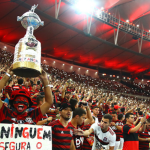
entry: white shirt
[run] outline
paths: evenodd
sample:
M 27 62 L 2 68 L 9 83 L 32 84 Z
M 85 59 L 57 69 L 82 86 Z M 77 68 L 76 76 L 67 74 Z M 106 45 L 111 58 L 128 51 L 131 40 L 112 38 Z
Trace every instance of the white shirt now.
M 116 135 L 114 131 L 109 127 L 107 132 L 103 133 L 101 129 L 101 128 L 98 123 L 94 123 L 91 127 L 94 131 L 94 143 L 92 147 L 92 150 L 96 150 L 101 148 L 102 146 L 104 150 L 109 150 L 109 146 L 115 146 L 116 139 Z
M 99 123 L 97 116 L 96 118 L 92 113 L 92 115 L 95 119 L 95 123 Z

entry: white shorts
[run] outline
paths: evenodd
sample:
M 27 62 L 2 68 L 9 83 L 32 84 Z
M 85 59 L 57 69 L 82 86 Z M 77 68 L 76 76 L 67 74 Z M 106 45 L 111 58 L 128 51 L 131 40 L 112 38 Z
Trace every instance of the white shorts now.
M 123 149 L 124 139 L 125 138 L 120 138 L 120 142 L 119 149 Z
M 118 150 L 119 149 L 120 141 L 116 141 L 115 144 L 114 150 Z

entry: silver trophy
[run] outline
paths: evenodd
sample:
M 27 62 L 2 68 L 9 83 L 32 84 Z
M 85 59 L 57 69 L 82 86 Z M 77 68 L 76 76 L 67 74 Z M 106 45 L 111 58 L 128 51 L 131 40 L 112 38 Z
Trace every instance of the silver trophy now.
M 25 36 L 21 39 L 19 41 L 15 47 L 14 59 L 13 64 L 13 71 L 17 76 L 26 77 L 36 77 L 40 75 L 41 73 L 41 43 L 37 40 L 33 34 L 34 30 L 38 28 L 41 24 L 42 27 L 44 24 L 36 13 L 34 13 L 35 10 L 38 5 L 34 5 L 29 11 L 25 13 L 20 17 L 18 15 L 17 20 L 17 21 L 21 21 L 22 26 L 26 29 L 27 29 Z

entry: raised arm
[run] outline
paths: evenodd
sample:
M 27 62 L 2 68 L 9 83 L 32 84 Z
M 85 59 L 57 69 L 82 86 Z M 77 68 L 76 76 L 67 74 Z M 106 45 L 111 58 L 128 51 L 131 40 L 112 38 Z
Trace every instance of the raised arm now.
M 89 108 L 89 106 L 86 107 L 87 113 L 87 118 L 84 122 L 84 125 L 86 125 L 92 122 L 93 120 L 91 112 Z
M 49 84 L 46 72 L 43 70 L 42 69 L 42 74 L 38 77 L 40 77 L 42 81 L 44 86 L 45 96 L 45 103 L 41 106 L 40 107 L 41 111 L 43 115 L 47 112 L 53 103 L 52 94 L 52 92 L 49 86 L 48 87 Z
M 10 69 L 8 69 L 6 74 L 0 81 L 0 92 L 2 90 L 10 78 L 11 75 L 12 77 L 13 73 Z M 2 107 L 3 103 L 0 98 L 0 110 Z

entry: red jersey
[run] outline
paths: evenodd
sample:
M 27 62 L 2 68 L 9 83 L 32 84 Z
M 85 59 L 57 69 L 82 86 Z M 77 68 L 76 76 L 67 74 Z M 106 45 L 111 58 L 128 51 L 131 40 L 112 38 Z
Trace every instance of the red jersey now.
M 76 148 L 76 150 L 81 150 L 82 148 L 83 143 L 84 139 L 84 137 L 74 135 L 73 137 L 75 146 Z M 73 126 L 71 122 L 69 122 L 69 125 L 73 127 L 74 128 L 78 129 L 82 129 L 84 126 L 84 121 L 82 125 L 78 125 L 77 128 Z
M 53 122 L 56 118 L 56 112 L 50 112 L 46 114 L 49 116 L 47 117 L 53 117 L 52 121 L 53 119 Z M 53 104 L 49 110 L 55 110 L 56 108 L 54 104 Z
M 124 142 L 123 150 L 130 150 L 128 149 L 135 150 L 139 150 L 139 146 L 138 133 L 130 133 L 130 130 L 136 126 L 132 125 L 131 126 L 126 124 L 125 124 L 122 129 L 123 134 Z
M 11 88 L 8 84 L 8 86 L 6 86 L 5 91 L 5 95 L 7 92 L 9 96 L 11 96 L 12 90 L 12 86 Z
M 2 107 L 0 110 L 1 117 L 0 118 L 0 123 L 8 123 L 13 124 L 11 123 L 20 124 L 36 124 L 43 116 L 41 112 L 40 108 L 35 109 L 27 113 L 28 112 L 23 113 L 25 114 L 19 115 L 12 110 L 11 110 L 8 108 L 4 106 L 4 103 Z
M 111 113 L 115 110 L 108 109 L 108 113 L 111 114 L 113 114 Z
M 84 141 L 82 147 L 83 150 L 91 150 L 92 149 L 92 145 L 91 147 L 88 141 L 87 142 L 87 137 L 84 137 Z M 87 126 L 86 124 L 83 128 L 83 130 L 87 130 L 90 129 L 91 125 L 89 123 Z M 94 137 L 94 133 L 93 131 L 90 135 L 90 136 Z
M 115 126 L 111 126 L 112 130 L 116 133 L 116 141 L 120 141 L 120 138 L 122 134 L 122 132 L 118 130 Z M 116 122 L 114 123 L 118 126 L 123 126 L 123 125 L 122 121 L 118 120 L 114 121 L 111 122 Z
M 149 150 L 149 142 L 147 141 L 139 141 L 139 150 Z M 138 135 L 139 137 L 143 138 L 147 139 L 145 138 L 150 138 L 150 130 L 147 130 L 147 128 L 144 132 L 140 132 Z
M 69 99 L 64 98 L 61 98 L 61 104 L 66 103 L 70 102 L 67 100 Z
M 104 112 L 106 115 L 108 112 L 109 106 L 110 105 L 106 104 L 104 106 L 105 111 Z
M 103 112 L 101 111 L 100 110 L 98 115 L 97 115 L 99 123 L 100 121 L 101 123 L 101 120 L 103 116 Z
M 14 85 L 12 88 L 13 92 L 15 90 L 25 89 L 26 91 L 26 88 L 24 86 L 20 85 Z
M 37 107 L 37 103 L 36 98 L 38 96 L 34 96 L 31 100 L 33 104 L 31 107 L 32 108 L 36 108 Z M 35 92 L 31 91 L 30 92 L 30 97 L 37 93 L 35 90 Z
M 70 150 L 71 141 L 73 138 L 73 128 L 68 122 L 68 126 L 66 127 L 65 128 L 59 120 L 56 120 L 52 122 L 47 125 L 52 126 L 52 144 L 53 150 Z

